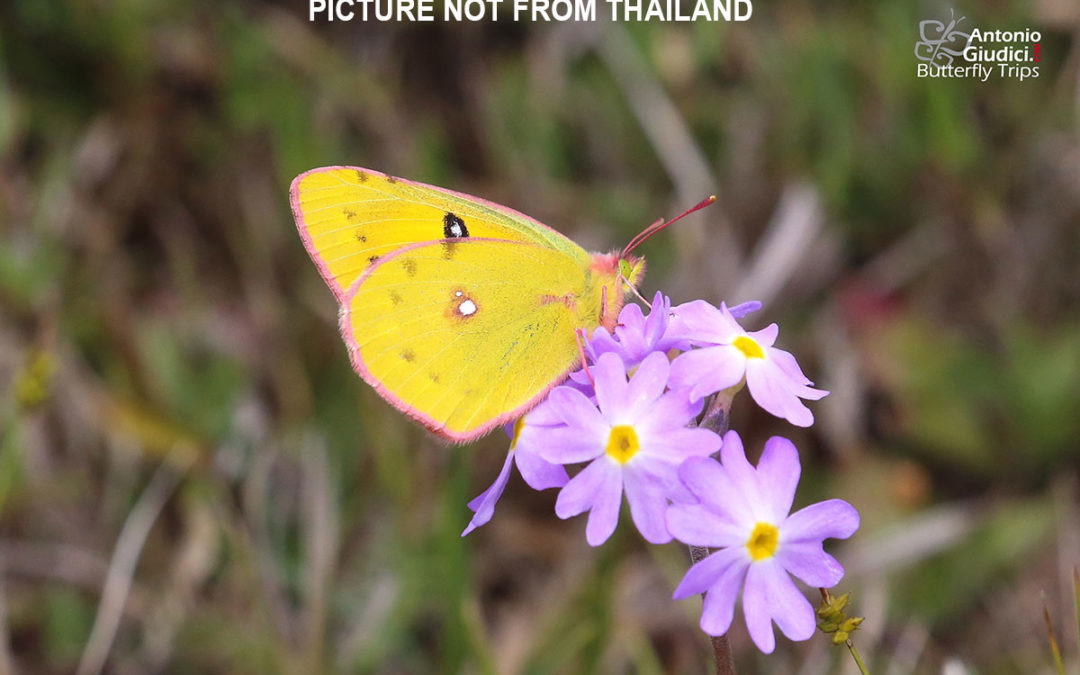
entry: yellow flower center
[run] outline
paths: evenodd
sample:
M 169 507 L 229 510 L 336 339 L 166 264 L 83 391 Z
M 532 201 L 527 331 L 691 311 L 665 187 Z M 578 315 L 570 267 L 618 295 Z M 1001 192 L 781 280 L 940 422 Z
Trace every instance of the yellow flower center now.
M 511 450 L 515 447 L 522 431 L 525 425 L 525 415 L 523 415 L 517 419 L 513 427 L 513 435 L 510 446 Z
M 778 528 L 770 523 L 758 522 L 755 527 L 748 540 L 746 546 L 753 560 L 758 561 L 770 558 L 775 554 L 778 544 Z
M 764 353 L 758 342 L 747 336 L 739 336 L 733 341 L 733 345 L 748 358 L 764 358 Z
M 635 429 L 629 425 L 617 425 L 612 427 L 606 449 L 607 454 L 620 463 L 625 464 L 641 449 Z

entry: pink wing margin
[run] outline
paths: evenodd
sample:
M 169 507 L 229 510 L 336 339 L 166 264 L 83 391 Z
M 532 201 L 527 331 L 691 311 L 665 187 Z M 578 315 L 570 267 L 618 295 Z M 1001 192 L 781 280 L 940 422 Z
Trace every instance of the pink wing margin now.
M 292 181 L 290 188 L 290 201 L 292 213 L 301 239 L 306 250 L 340 305 L 344 307 L 349 295 L 348 289 L 342 288 L 331 274 L 315 247 L 310 235 L 300 204 L 300 185 L 304 178 L 312 174 L 341 170 L 357 171 L 399 182 L 404 184 L 434 191 L 479 204 L 513 219 L 519 219 L 569 241 L 563 234 L 531 217 L 503 205 L 471 195 L 415 181 L 404 179 L 367 168 L 343 165 L 335 165 L 316 168 L 303 172 Z
M 360 348 L 350 327 L 350 306 L 352 297 L 365 280 L 379 267 L 390 262 L 398 256 L 419 247 L 428 245 L 434 242 L 418 242 L 388 254 L 361 274 L 346 293 L 346 298 L 341 304 L 339 315 L 339 328 L 343 339 L 346 344 L 353 369 L 366 382 L 376 390 L 378 394 L 400 411 L 421 424 L 434 434 L 455 444 L 465 444 L 478 438 L 526 413 L 541 402 L 555 386 L 562 383 L 578 365 L 573 364 L 563 373 L 554 379 L 527 402 L 489 421 L 469 432 L 459 433 L 447 429 L 444 424 L 422 413 L 399 398 L 368 370 L 360 353 Z M 466 245 L 471 242 L 500 241 L 487 238 L 470 239 L 466 240 L 434 240 L 435 242 L 452 241 L 458 245 Z

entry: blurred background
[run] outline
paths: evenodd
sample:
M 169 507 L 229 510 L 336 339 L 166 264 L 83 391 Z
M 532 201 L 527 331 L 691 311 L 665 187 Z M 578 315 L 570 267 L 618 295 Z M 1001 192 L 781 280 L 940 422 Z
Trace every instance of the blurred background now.
M 1044 39 L 1038 79 L 932 80 L 915 78 L 919 21 L 947 19 L 951 5 L 900 0 L 757 2 L 750 22 L 735 24 L 310 24 L 303 1 L 8 0 L 0 15 L 0 672 L 419 673 L 709 673 L 709 642 L 696 626 L 701 602 L 669 600 L 689 561 L 684 547 L 646 545 L 627 524 L 598 550 L 585 545 L 583 518 L 562 522 L 553 513 L 555 492 L 534 493 L 514 476 L 492 522 L 463 540 L 467 501 L 494 480 L 508 443 L 500 433 L 468 447 L 446 448 L 400 417 L 353 373 L 337 331 L 335 303 L 298 239 L 287 202 L 292 177 L 326 163 L 360 165 L 486 197 L 535 216 L 593 250 L 619 247 L 641 228 L 715 193 L 720 203 L 647 242 L 646 297 L 765 302 L 747 327 L 781 324 L 780 343 L 831 396 L 814 405 L 816 426 L 798 430 L 737 398 L 733 420 L 753 454 L 774 433 L 792 437 L 805 470 L 796 505 L 838 496 L 858 506 L 864 525 L 852 540 L 829 548 L 849 570 L 841 586 L 866 621 L 855 639 L 873 672 L 1052 673 L 1044 606 L 1071 668 L 1079 667 L 1071 575 L 1080 558 L 1080 119 L 1080 5 L 1073 0 L 1005 0 L 954 7 L 967 29 L 1039 29 Z M 730 634 L 741 673 L 851 672 L 850 658 L 823 636 L 760 656 L 738 619 Z

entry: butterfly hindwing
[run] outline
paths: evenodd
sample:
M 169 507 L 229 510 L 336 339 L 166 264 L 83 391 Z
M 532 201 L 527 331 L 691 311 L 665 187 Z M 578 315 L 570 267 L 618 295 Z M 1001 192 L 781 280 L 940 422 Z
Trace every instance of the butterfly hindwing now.
M 405 246 L 446 238 L 488 238 L 531 243 L 554 250 L 586 264 L 589 254 L 557 231 L 509 208 L 452 191 L 385 175 L 372 170 L 354 167 L 328 167 L 305 172 L 294 180 L 291 192 L 292 209 L 304 243 L 324 278 L 340 302 L 358 277 L 386 256 Z
M 588 269 L 561 252 L 536 244 L 477 238 L 419 243 L 397 250 L 367 269 L 347 292 L 340 324 L 356 371 L 393 404 L 444 437 L 466 441 L 512 419 L 536 402 L 578 362 L 575 329 L 583 327 L 600 309 L 585 306 Z

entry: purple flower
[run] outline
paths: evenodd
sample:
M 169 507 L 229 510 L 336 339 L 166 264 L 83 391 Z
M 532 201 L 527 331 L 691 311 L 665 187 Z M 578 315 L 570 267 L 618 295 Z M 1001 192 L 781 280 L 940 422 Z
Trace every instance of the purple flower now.
M 789 440 L 777 436 L 768 440 L 756 469 L 747 461 L 739 435 L 732 430 L 724 437 L 721 453 L 722 465 L 711 458 L 691 458 L 679 468 L 679 477 L 701 503 L 695 504 L 674 504 L 667 509 L 667 524 L 671 534 L 686 544 L 720 549 L 691 567 L 674 593 L 676 600 L 704 592 L 705 597 L 700 626 L 708 635 L 724 635 L 732 623 L 735 601 L 742 587 L 744 617 L 751 637 L 762 652 L 771 653 L 776 645 L 771 622 L 775 622 L 790 640 L 807 640 L 815 631 L 815 614 L 812 606 L 788 575 L 792 575 L 813 587 L 832 587 L 843 577 L 843 567 L 822 549 L 825 538 L 848 538 L 859 528 L 859 513 L 846 501 L 835 499 L 813 504 L 789 515 L 800 473 L 797 449 Z
M 475 515 L 460 536 L 465 536 L 475 529 L 487 523 L 493 516 L 495 507 L 509 480 L 511 465 L 516 463 L 518 470 L 527 484 L 535 490 L 542 490 L 552 487 L 561 487 L 567 484 L 569 478 L 563 466 L 545 461 L 538 453 L 538 441 L 542 441 L 545 430 L 563 426 L 545 402 L 507 427 L 507 432 L 511 437 L 511 445 L 502 469 L 491 486 L 467 504 Z
M 590 371 L 595 381 L 596 405 L 582 392 L 569 387 L 556 387 L 547 399 L 551 409 L 565 426 L 545 427 L 538 432 L 538 452 L 543 459 L 561 464 L 590 462 L 561 489 L 556 504 L 556 514 L 563 519 L 589 511 L 585 537 L 595 547 L 608 539 L 616 527 L 624 489 L 634 523 L 645 539 L 655 544 L 672 540 L 663 518 L 668 501 L 691 498 L 678 479 L 677 468 L 686 458 L 711 454 L 719 448 L 721 437 L 710 431 L 685 426 L 700 412 L 701 402 L 691 403 L 684 394 L 665 392 L 670 366 L 667 356 L 655 351 L 644 359 L 628 382 L 625 363 L 614 353 L 602 353 Z
M 628 368 L 633 368 L 652 352 L 666 352 L 671 349 L 684 349 L 688 347 L 687 340 L 672 340 L 668 333 L 671 310 L 671 300 L 659 291 L 655 294 L 649 316 L 645 317 L 640 306 L 633 303 L 625 305 L 622 309 L 612 335 L 603 327 L 597 328 L 586 345 L 586 350 L 591 362 L 595 362 L 601 353 L 615 353 L 619 355 Z
M 763 409 L 798 426 L 807 427 L 813 423 L 813 414 L 799 399 L 817 400 L 827 395 L 827 391 L 811 388 L 812 382 L 806 378 L 791 354 L 773 346 L 779 331 L 775 323 L 757 332 L 746 332 L 736 321 L 731 312 L 722 304 L 719 309 L 701 300 L 677 307 L 678 322 L 673 320 L 672 339 L 685 339 L 701 347 L 679 355 L 672 364 L 672 387 L 689 388 L 691 400 L 699 400 L 716 392 L 738 385 L 744 378 L 752 397 Z

